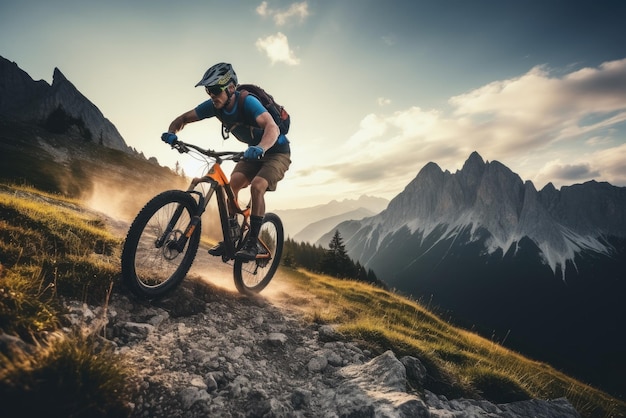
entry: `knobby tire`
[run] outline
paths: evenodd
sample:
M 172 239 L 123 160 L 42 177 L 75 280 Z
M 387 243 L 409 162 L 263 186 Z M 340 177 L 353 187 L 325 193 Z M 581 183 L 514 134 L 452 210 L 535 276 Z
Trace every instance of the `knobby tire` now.
M 269 261 L 264 260 L 258 256 L 256 260 L 245 262 L 235 258 L 234 269 L 234 282 L 238 291 L 244 294 L 256 294 L 263 290 L 269 283 L 273 277 L 279 265 L 282 254 L 284 242 L 284 232 L 282 223 L 280 219 L 276 214 L 270 213 L 266 213 L 259 233 L 259 237 L 269 248 L 271 256 Z
M 122 252 L 122 281 L 135 296 L 144 299 L 155 299 L 161 297 L 175 289 L 182 281 L 189 270 L 198 250 L 201 230 L 200 221 L 191 235 L 182 250 L 174 248 L 172 244 L 181 237 L 193 216 L 197 213 L 197 201 L 189 194 L 179 190 L 171 190 L 161 193 L 153 198 L 142 208 L 129 228 Z M 164 234 L 168 224 L 178 209 L 183 209 L 170 233 Z M 164 239 L 161 245 L 156 244 L 159 238 Z

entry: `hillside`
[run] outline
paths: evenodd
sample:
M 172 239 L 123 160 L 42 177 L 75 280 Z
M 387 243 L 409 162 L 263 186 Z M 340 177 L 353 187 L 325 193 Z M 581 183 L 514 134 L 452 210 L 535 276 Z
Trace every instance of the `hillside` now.
M 490 413 L 505 417 L 580 417 L 564 397 L 573 402 L 584 416 L 621 416 L 625 405 L 542 364 L 528 361 L 490 341 L 453 327 L 409 300 L 369 286 L 281 268 L 271 286 L 260 297 L 246 298 L 232 291 L 228 270 L 220 261 L 216 265 L 201 252 L 194 269 L 181 287 L 169 297 L 150 305 L 132 300 L 124 289 L 114 284 L 113 293 L 99 297 L 90 290 L 90 304 L 83 303 L 85 287 L 58 286 L 65 302 L 59 317 L 69 335 L 44 338 L 54 327 L 39 335 L 40 348 L 75 338 L 70 328 L 81 328 L 81 334 L 94 335 L 101 351 L 88 355 L 92 362 L 102 357 L 109 366 L 116 364 L 125 376 L 123 393 L 128 399 L 128 416 L 176 417 L 233 416 L 449 416 L 467 417 Z M 6 313 L 18 314 L 3 297 L 0 301 L 1 347 L 0 390 L 10 417 L 45 413 L 50 417 L 73 406 L 67 401 L 74 391 L 70 377 L 57 381 L 68 366 L 47 363 L 55 371 L 25 392 L 19 383 L 31 378 L 19 375 L 20 365 L 5 363 L 20 356 L 36 356 L 37 348 L 6 333 Z M 0 204 L 0 231 L 13 231 L 9 235 L 1 234 L 3 247 L 24 228 L 11 225 L 17 209 L 23 225 L 43 210 L 61 232 L 74 224 L 72 236 L 83 236 L 74 216 L 102 226 L 119 239 L 125 225 L 76 203 L 30 190 L 4 188 L 0 196 L 10 196 Z M 2 286 L 9 285 L 20 268 L 2 250 Z M 88 407 L 86 417 L 112 416 L 113 404 Z M 112 263 L 105 271 L 120 273 L 113 252 L 104 257 L 94 254 L 94 261 Z M 99 274 L 89 274 L 92 289 L 102 276 L 104 288 L 109 280 Z M 67 270 L 59 284 L 68 283 L 77 267 Z M 35 248 L 33 261 L 47 257 Z M 37 228 L 43 234 L 50 227 L 41 222 Z M 22 211 L 32 201 L 37 210 Z M 29 362 L 35 373 L 40 360 Z M 105 386 L 97 389 L 101 397 L 107 394 Z M 80 396 L 89 398 L 87 385 Z M 54 207 L 63 217 L 55 219 Z M 61 257 L 57 265 L 67 265 Z
M 15 121 L 26 122 L 36 125 L 44 126 L 51 132 L 64 134 L 70 132 L 82 141 L 90 142 L 131 154 L 135 153 L 126 143 L 116 128 L 102 113 L 97 106 L 84 96 L 62 73 L 58 68 L 54 69 L 52 86 L 43 80 L 35 81 L 15 63 L 0 56 L 0 115 Z
M 626 360 L 622 354 L 626 339 L 618 330 L 623 326 L 626 310 L 623 300 L 626 290 L 626 188 L 594 181 L 562 187 L 559 191 L 550 184 L 540 190 L 498 161 L 485 161 L 474 151 L 455 174 L 442 169 L 434 162 L 428 163 L 380 214 L 358 221 L 345 222 L 337 226 L 350 257 L 372 270 L 392 288 L 416 299 L 425 300 L 449 314 L 457 324 L 475 329 L 488 339 L 494 335 L 508 347 L 553 365 L 618 396 L 625 393 Z M 335 229 L 320 238 L 319 244 L 327 243 Z
M 0 178 L 5 182 L 31 185 L 48 192 L 61 194 L 70 197 L 79 198 L 116 216 L 126 218 L 134 216 L 147 200 L 159 191 L 171 188 L 186 188 L 187 181 L 174 173 L 171 169 L 159 166 L 155 161 L 150 161 L 138 154 L 131 154 L 88 142 L 82 141 L 71 134 L 55 134 L 36 124 L 13 121 L 0 117 Z
M 375 213 L 365 208 L 359 208 L 354 210 L 337 215 L 325 218 L 315 222 L 313 222 L 296 234 L 293 239 L 298 242 L 306 242 L 312 244 L 316 243 L 327 231 L 332 231 L 334 227 L 343 222 L 349 220 L 360 220 L 366 217 L 375 215 Z M 329 245 L 325 242 L 325 246 Z

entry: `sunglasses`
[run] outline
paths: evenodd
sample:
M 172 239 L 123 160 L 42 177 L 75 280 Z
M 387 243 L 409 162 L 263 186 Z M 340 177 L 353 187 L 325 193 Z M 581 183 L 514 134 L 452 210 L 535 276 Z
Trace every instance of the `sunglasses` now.
M 207 94 L 216 96 L 220 94 L 229 87 L 227 86 L 229 85 L 223 86 L 215 85 L 213 86 L 205 86 L 205 91 L 206 89 Z

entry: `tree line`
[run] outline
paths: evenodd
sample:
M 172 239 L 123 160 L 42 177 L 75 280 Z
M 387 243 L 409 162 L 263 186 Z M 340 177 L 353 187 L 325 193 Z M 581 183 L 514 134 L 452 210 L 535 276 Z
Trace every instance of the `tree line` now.
M 282 260 L 282 264 L 289 268 L 301 267 L 313 272 L 327 275 L 342 279 L 349 279 L 366 282 L 386 289 L 386 284 L 377 278 L 373 270 L 367 269 L 358 262 L 354 262 L 348 255 L 342 238 L 338 230 L 336 230 L 329 244 L 328 249 L 304 242 L 297 242 L 290 238 L 285 239 Z

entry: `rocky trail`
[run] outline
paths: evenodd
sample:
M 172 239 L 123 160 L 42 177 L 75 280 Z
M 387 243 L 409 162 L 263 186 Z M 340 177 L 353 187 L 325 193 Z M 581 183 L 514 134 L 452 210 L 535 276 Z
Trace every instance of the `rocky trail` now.
M 69 319 L 74 323 L 105 335 L 105 340 L 131 364 L 140 395 L 134 400 L 132 417 L 473 417 L 580 417 L 567 399 L 525 401 L 498 405 L 477 399 L 450 399 L 423 389 L 427 371 L 418 359 L 411 357 L 397 358 L 391 350 L 376 357 L 353 341 L 347 341 L 329 325 L 319 325 L 306 322 L 283 301 L 297 296 L 281 282 L 280 272 L 267 289 L 258 297 L 245 297 L 235 292 L 230 267 L 212 259 L 201 249 L 194 267 L 181 286 L 169 296 L 156 303 L 148 304 L 115 292 L 106 307 L 95 307 L 76 302 L 71 303 Z M 200 276 L 211 271 L 210 279 Z
M 73 326 L 101 336 L 104 344 L 110 344 L 132 370 L 138 393 L 132 404 L 132 418 L 273 417 L 441 417 L 529 417 L 562 418 L 581 416 L 566 399 L 524 401 L 506 404 L 495 404 L 479 399 L 454 399 L 423 389 L 429 373 L 418 358 L 410 357 L 397 358 L 391 350 L 377 356 L 342 336 L 330 325 L 313 324 L 304 320 L 300 312 L 289 305 L 300 298 L 312 298 L 288 287 L 281 270 L 260 296 L 248 297 L 237 293 L 232 278 L 232 267 L 206 254 L 206 248 L 200 248 L 188 276 L 173 293 L 157 302 L 148 303 L 137 300 L 121 290 L 112 293 L 107 306 L 92 306 L 76 301 L 69 301 L 67 318 Z M 124 236 L 129 224 L 100 214 L 115 235 Z

